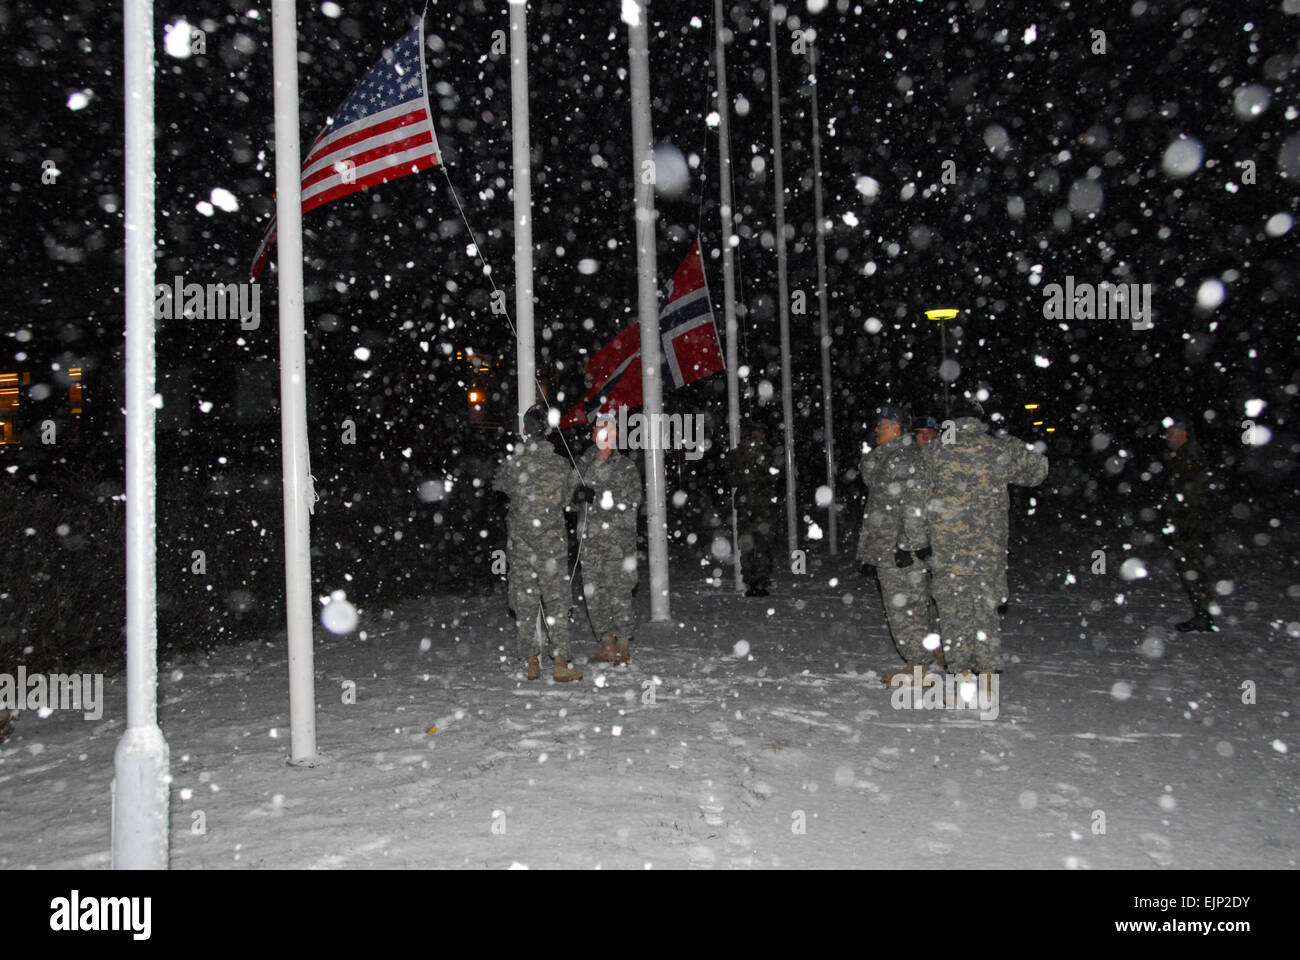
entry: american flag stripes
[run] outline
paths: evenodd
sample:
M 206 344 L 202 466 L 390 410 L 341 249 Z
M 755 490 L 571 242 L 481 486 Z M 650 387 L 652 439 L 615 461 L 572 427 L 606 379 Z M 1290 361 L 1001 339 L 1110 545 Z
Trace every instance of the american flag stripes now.
M 423 20 L 389 48 L 344 101 L 308 150 L 302 165 L 302 210 L 304 214 L 318 206 L 363 189 L 424 170 L 441 162 L 429 104 L 423 56 Z M 254 280 L 263 272 L 277 231 L 274 218 L 260 242 L 251 273 Z

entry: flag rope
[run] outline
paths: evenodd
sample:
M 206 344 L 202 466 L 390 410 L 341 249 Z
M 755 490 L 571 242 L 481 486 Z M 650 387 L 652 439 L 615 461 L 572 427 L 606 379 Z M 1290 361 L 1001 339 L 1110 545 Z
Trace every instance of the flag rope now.
M 444 172 L 449 190 L 469 234 L 477 256 L 494 293 L 501 293 L 493 278 L 491 266 L 487 263 L 473 228 L 466 215 L 450 177 L 446 162 L 441 165 Z M 571 581 L 575 574 L 580 561 L 583 542 L 586 532 L 587 512 L 584 508 L 581 528 L 578 532 L 578 545 L 570 577 Z M 562 429 L 557 426 L 556 430 L 570 462 L 585 486 L 586 479 L 564 436 Z M 517 330 L 508 312 L 508 307 L 503 306 L 503 316 L 517 340 L 518 335 Z M 551 404 L 540 378 L 534 377 L 535 383 L 543 399 L 549 408 Z

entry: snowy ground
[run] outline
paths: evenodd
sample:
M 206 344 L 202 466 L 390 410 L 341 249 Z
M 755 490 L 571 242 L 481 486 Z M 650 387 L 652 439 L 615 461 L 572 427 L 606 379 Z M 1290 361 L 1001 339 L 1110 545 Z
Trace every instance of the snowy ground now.
M 172 751 L 172 865 L 177 868 L 488 867 L 658 868 L 891 867 L 1123 868 L 1296 867 L 1297 861 L 1296 693 L 1295 576 L 1288 563 L 1241 559 L 1218 635 L 1175 635 L 1167 628 L 1187 614 L 1168 561 L 1154 563 L 1146 580 L 1080 575 L 1072 585 L 1042 561 L 1054 548 L 1046 541 L 1014 563 L 998 719 L 983 722 L 969 712 L 897 710 L 875 675 L 895 663 L 876 594 L 845 559 L 814 561 L 809 577 L 784 577 L 768 600 L 746 599 L 706 584 L 707 570 L 683 561 L 675 566 L 673 624 L 644 627 L 629 668 L 589 668 L 581 684 L 528 683 L 498 655 L 511 632 L 501 597 L 437 599 L 388 612 L 362 611 L 367 640 L 322 634 L 317 650 L 318 738 L 325 761 L 312 769 L 288 767 L 287 670 L 282 640 L 228 648 L 201 662 L 168 663 L 160 674 L 161 722 Z M 103 721 L 57 712 L 44 720 L 25 712 L 0 752 L 0 867 L 106 867 L 109 862 L 109 784 L 125 706 L 121 679 L 110 679 Z M 356 703 L 342 702 L 347 680 L 356 682 Z M 1244 682 L 1254 682 L 1255 704 L 1242 703 Z

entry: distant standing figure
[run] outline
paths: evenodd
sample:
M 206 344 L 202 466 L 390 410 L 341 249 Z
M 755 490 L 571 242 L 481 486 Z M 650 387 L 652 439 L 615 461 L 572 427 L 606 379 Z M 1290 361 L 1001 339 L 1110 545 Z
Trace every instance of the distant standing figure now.
M 750 422 L 743 427 L 740 447 L 730 452 L 728 464 L 729 479 L 733 490 L 739 534 L 742 574 L 747 587 L 746 596 L 768 596 L 776 541 L 778 535 L 781 470 L 776 453 L 767 443 L 766 433 L 761 425 Z
M 1166 465 L 1166 486 L 1162 509 L 1165 534 L 1174 551 L 1178 575 L 1191 603 L 1194 616 L 1175 625 L 1180 632 L 1218 632 L 1209 609 L 1211 600 L 1206 569 L 1206 544 L 1212 533 L 1212 519 L 1208 491 L 1210 473 L 1199 446 L 1193 438 L 1190 418 L 1181 417 L 1173 419 L 1165 434 L 1169 452 Z
M 593 433 L 594 445 L 583 454 L 572 473 L 569 485 L 573 501 L 585 503 L 586 514 L 581 524 L 580 556 L 583 573 L 583 592 L 591 624 L 600 640 L 600 650 L 586 662 L 628 663 L 636 620 L 634 597 L 638 582 L 637 555 L 638 510 L 642 497 L 642 476 L 632 460 L 617 450 L 617 425 L 614 415 L 603 413 L 597 416 Z
M 925 649 L 924 640 L 932 631 L 926 561 L 930 554 L 924 520 L 926 486 L 921 454 L 907 431 L 910 425 L 906 410 L 887 404 L 877 410 L 876 446 L 862 457 L 860 471 L 868 496 L 856 555 L 859 562 L 874 568 L 891 634 L 899 654 L 906 662 L 903 672 L 910 676 L 915 667 L 934 664 L 935 652 Z M 884 676 L 886 686 L 890 684 L 894 674 Z
M 571 467 L 544 438 L 549 429 L 545 407 L 536 404 L 524 414 L 522 439 L 494 473 L 492 487 L 508 496 L 507 541 L 509 603 L 515 617 L 519 655 L 525 659 L 528 680 L 540 679 L 539 649 L 536 627 L 539 611 L 544 614 L 554 662 L 553 677 L 558 683 L 581 679 L 581 674 L 569 668 L 569 617 L 572 604 L 571 585 L 568 566 L 568 540 L 564 511 L 570 497 L 569 482 Z
M 1037 486 L 1048 473 L 1048 459 L 1017 438 L 989 436 L 982 407 L 974 401 L 959 401 L 953 405 L 953 430 L 927 446 L 923 454 L 929 489 L 926 506 L 932 552 L 933 580 L 931 586 L 939 614 L 944 656 L 949 669 L 959 673 L 993 673 L 999 669 L 1001 656 L 998 606 L 1007 599 L 1006 565 L 1009 522 L 1008 484 Z

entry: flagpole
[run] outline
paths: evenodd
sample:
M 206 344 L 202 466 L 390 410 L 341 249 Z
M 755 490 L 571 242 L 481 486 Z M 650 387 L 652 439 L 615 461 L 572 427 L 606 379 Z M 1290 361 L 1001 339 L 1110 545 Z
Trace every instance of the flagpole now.
M 536 377 L 534 327 L 533 263 L 531 207 L 531 151 L 529 125 L 527 37 L 527 0 L 509 0 L 512 112 L 511 116 L 515 257 L 515 307 L 517 364 L 518 422 L 521 430 L 524 412 L 536 402 Z
M 126 536 L 127 726 L 115 750 L 112 790 L 112 864 L 115 869 L 167 869 L 169 847 L 169 749 L 157 721 L 156 517 L 155 409 L 155 330 L 154 297 L 155 270 L 154 29 L 152 0 L 124 0 L 125 166 L 125 308 L 126 458 Z
M 773 142 L 776 236 L 778 263 L 778 298 L 782 377 L 782 398 L 784 433 L 787 530 L 789 559 L 798 549 L 796 483 L 793 450 L 794 444 L 788 285 L 784 206 L 783 157 L 780 117 L 780 90 L 777 53 L 775 0 L 769 0 L 769 35 L 771 70 L 772 110 L 771 118 Z
M 664 470 L 664 455 L 656 425 L 662 421 L 661 365 L 654 195 L 654 169 L 650 107 L 648 39 L 648 0 L 623 0 L 623 18 L 628 24 L 636 213 L 639 325 L 641 350 L 643 406 L 651 429 L 651 441 L 645 445 L 647 524 L 651 621 L 665 621 L 670 617 Z
M 831 338 L 828 315 L 828 297 L 826 283 L 825 228 L 822 187 L 821 150 L 821 139 L 816 68 L 815 38 L 809 35 L 806 47 L 809 61 L 814 177 L 814 209 L 816 221 L 816 243 L 820 324 L 821 365 L 824 423 L 823 428 L 824 437 L 827 486 L 829 492 L 827 532 L 830 556 L 838 553 L 837 510 L 835 495 L 835 471 L 832 394 L 831 351 Z
M 730 102 L 727 89 L 725 49 L 725 32 L 722 0 L 714 0 L 714 14 L 716 33 L 717 106 L 719 118 L 719 151 L 721 206 L 720 212 L 724 285 L 724 311 L 725 321 L 729 451 L 738 449 L 740 439 L 739 387 L 738 378 L 738 336 L 734 268 L 734 233 L 729 126 Z M 733 538 L 733 577 L 735 589 L 739 592 L 744 590 L 738 538 L 738 520 L 734 501 L 731 506 Z
M 286 620 L 289 660 L 291 763 L 309 765 L 316 761 L 316 732 L 309 515 L 314 496 L 311 486 L 308 458 L 303 280 L 302 273 L 301 175 L 296 12 L 295 0 L 272 0 L 278 283 L 285 576 Z

